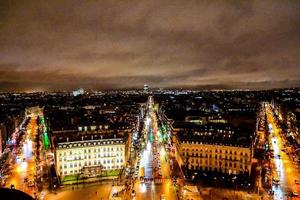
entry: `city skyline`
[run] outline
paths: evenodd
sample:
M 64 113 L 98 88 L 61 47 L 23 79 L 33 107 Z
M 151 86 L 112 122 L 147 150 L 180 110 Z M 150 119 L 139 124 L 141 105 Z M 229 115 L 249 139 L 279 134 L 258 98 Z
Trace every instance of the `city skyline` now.
M 1 1 L 0 6 L 1 25 L 0 30 L 0 91 L 39 91 L 72 90 L 81 87 L 87 89 L 114 89 L 141 88 L 146 83 L 152 88 L 230 89 L 261 89 L 295 87 L 300 87 L 300 42 L 299 37 L 300 5 L 299 1 L 213 1 L 196 2 L 170 1 L 60 1 L 42 2 L 28 1 L 24 2 L 14 1 Z

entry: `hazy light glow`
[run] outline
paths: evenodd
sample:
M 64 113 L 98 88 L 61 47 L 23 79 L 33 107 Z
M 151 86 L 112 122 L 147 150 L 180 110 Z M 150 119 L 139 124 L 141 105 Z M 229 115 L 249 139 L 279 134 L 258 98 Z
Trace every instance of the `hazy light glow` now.
M 140 189 L 141 193 L 147 192 L 146 191 L 146 187 L 145 183 L 141 183 L 140 185 Z

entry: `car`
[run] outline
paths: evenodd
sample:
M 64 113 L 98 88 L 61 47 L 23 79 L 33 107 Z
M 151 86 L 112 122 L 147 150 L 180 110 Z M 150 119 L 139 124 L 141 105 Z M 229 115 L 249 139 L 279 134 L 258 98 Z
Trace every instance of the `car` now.
M 277 178 L 273 178 L 273 182 L 277 184 L 281 181 Z
M 299 181 L 297 180 L 295 180 L 295 184 L 299 184 Z
M 132 190 L 131 195 L 133 197 L 137 196 L 136 195 L 136 194 L 135 190 Z
M 25 177 L 24 179 L 24 183 L 27 183 L 28 181 L 28 177 Z
M 31 179 L 29 182 L 28 180 L 28 186 L 30 187 L 34 187 L 34 183 Z
M 164 194 L 163 194 L 160 196 L 160 200 L 166 200 L 166 199 Z
M 268 194 L 273 195 L 274 193 L 274 191 L 273 190 L 269 190 L 268 193 Z
M 292 193 L 293 196 L 299 196 L 298 192 L 294 191 Z

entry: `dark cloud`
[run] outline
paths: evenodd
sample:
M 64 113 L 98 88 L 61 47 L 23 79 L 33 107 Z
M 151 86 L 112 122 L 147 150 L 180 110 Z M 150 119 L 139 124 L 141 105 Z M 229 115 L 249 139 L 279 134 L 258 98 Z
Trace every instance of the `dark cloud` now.
M 97 89 L 126 88 L 142 87 L 145 82 L 154 87 L 227 88 L 262 88 L 300 86 L 300 2 L 295 0 L 283 1 L 182 1 L 140 1 L 60 0 L 47 1 L 3 0 L 0 5 L 0 90 L 38 90 L 70 89 L 81 87 Z

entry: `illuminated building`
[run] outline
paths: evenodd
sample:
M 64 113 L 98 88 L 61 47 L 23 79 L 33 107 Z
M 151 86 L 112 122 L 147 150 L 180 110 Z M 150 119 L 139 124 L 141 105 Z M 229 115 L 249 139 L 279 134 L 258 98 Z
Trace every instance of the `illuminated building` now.
M 127 151 L 128 153 L 127 140 L 123 137 L 117 136 L 115 135 L 112 137 L 97 135 L 85 135 L 71 140 L 67 138 L 63 141 L 58 141 L 56 144 L 56 148 L 55 152 L 56 162 L 57 171 L 60 176 L 75 174 L 80 174 L 86 169 L 90 169 L 92 174 L 93 169 L 100 168 L 103 172 L 103 170 L 107 170 L 120 169 L 126 165 L 127 159 Z
M 77 96 L 85 94 L 84 93 L 84 89 L 81 88 L 72 92 L 73 96 Z
M 144 92 L 148 92 L 149 88 L 149 87 L 146 83 L 144 86 Z
M 251 171 L 252 157 L 252 145 L 251 134 L 244 132 L 238 128 L 234 128 L 226 124 L 212 125 L 200 126 L 198 129 L 181 131 L 177 132 L 175 137 L 176 143 L 176 158 L 180 166 L 192 171 L 208 171 L 229 174 L 245 174 L 249 175 Z

